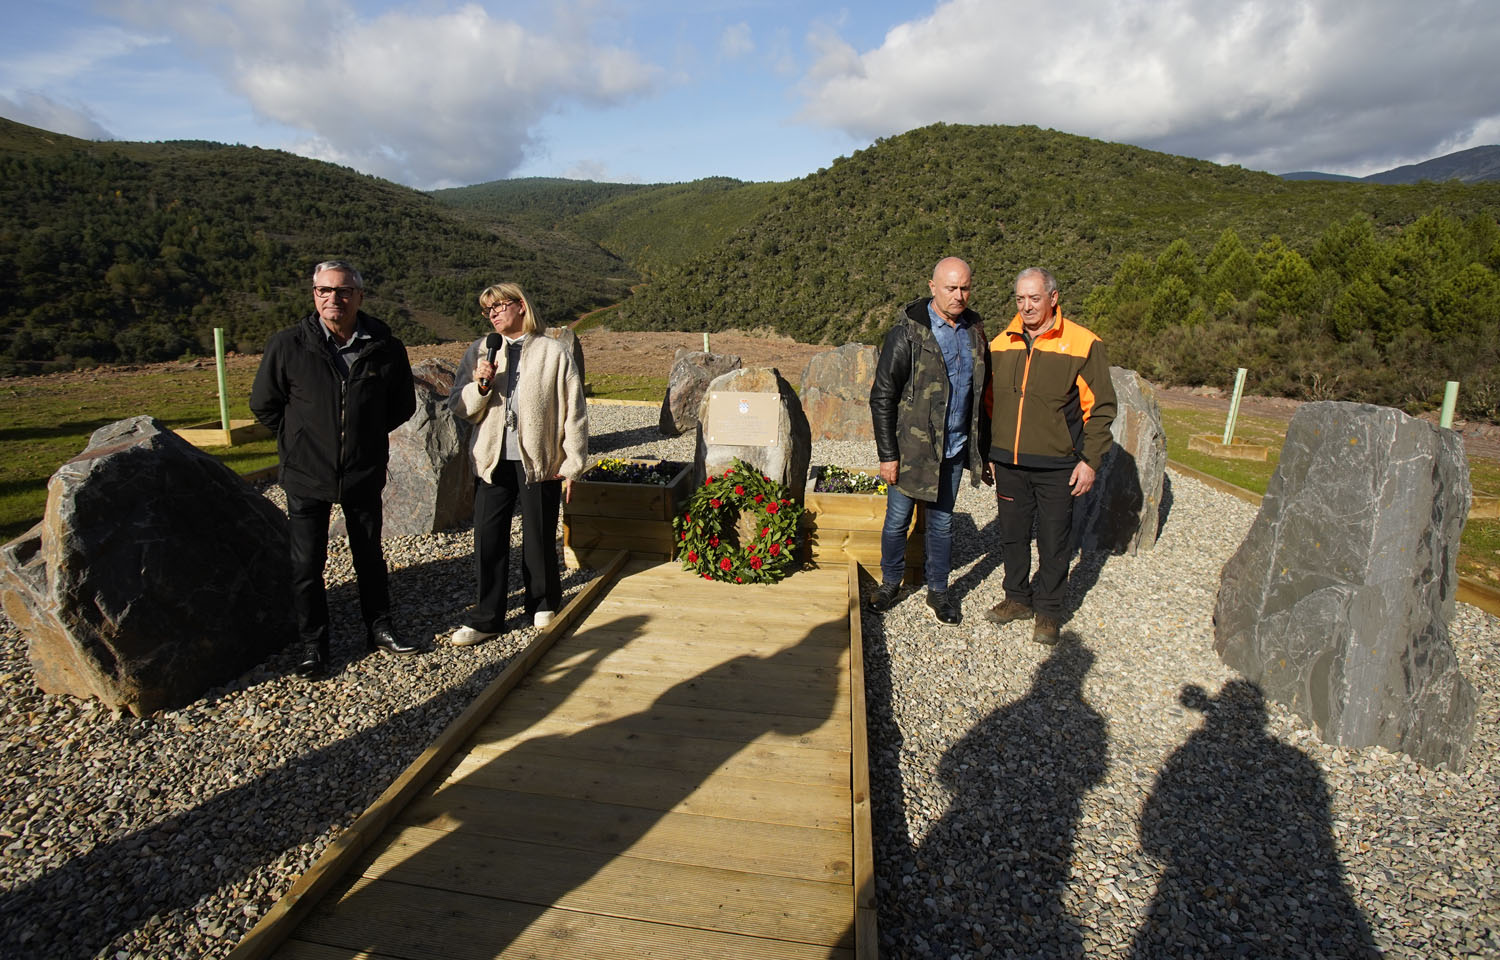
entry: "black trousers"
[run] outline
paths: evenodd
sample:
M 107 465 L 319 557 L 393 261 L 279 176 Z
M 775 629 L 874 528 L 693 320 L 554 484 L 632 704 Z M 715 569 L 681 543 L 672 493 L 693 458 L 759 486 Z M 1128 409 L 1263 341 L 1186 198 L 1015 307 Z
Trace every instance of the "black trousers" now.
M 1074 500 L 1069 483 L 1073 468 L 1035 469 L 995 463 L 994 468 L 1002 558 L 1004 565 L 1004 588 L 1006 597 L 1031 606 L 1038 612 L 1060 618 L 1064 615 L 1066 582 L 1071 556 L 1071 532 Z M 1034 585 L 1030 577 L 1031 537 L 1034 521 L 1037 530 L 1038 570 Z
M 287 493 L 294 612 L 297 618 L 300 638 L 305 647 L 315 646 L 327 658 L 329 645 L 329 615 L 323 574 L 326 560 L 332 502 Z M 387 570 L 381 548 L 382 516 L 381 492 L 377 489 L 373 493 L 348 496 L 341 500 L 358 587 L 362 616 L 367 628 L 390 612 Z
M 562 490 L 561 479 L 527 484 L 521 461 L 501 460 L 490 480 L 478 479 L 475 500 L 475 552 L 477 567 L 478 599 L 467 625 L 484 632 L 503 632 L 509 572 L 511 525 L 516 507 L 520 507 L 522 535 L 522 570 L 525 593 L 524 611 L 528 619 L 538 610 L 558 611 L 562 603 L 556 537 Z

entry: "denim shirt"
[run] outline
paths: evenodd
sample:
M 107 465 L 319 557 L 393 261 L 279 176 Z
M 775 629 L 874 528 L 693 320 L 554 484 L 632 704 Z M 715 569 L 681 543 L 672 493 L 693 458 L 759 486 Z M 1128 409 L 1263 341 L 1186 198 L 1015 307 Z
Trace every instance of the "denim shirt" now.
M 946 413 L 944 459 L 956 457 L 964 451 L 967 439 L 973 376 L 973 358 L 969 346 L 969 335 L 965 326 L 953 326 L 937 312 L 929 301 L 927 307 L 932 329 L 942 354 L 949 382 L 949 400 Z

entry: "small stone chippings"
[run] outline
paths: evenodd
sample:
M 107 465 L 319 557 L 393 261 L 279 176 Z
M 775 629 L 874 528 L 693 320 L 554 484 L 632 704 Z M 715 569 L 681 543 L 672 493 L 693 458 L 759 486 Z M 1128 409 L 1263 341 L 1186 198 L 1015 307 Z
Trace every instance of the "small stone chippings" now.
M 889 612 L 863 615 L 881 953 L 900 958 L 1500 956 L 1500 910 L 1493 895 L 1500 852 L 1500 621 L 1464 604 L 1451 624 L 1456 651 L 1480 694 L 1479 721 L 1464 771 L 1429 770 L 1387 750 L 1335 748 L 1276 703 L 1263 704 L 1213 653 L 1211 613 L 1220 568 L 1248 529 L 1254 508 L 1172 474 L 1166 522 L 1157 549 L 1137 556 L 1081 557 L 1070 579 L 1071 616 L 1056 649 L 1031 643 L 1029 621 L 995 628 L 981 614 L 1002 598 L 992 493 L 964 485 L 955 522 L 953 588 L 964 609 L 961 625 L 939 624 L 914 588 Z M 222 958 L 292 883 L 536 634 L 520 621 L 519 563 L 512 564 L 511 633 L 473 648 L 445 645 L 474 596 L 471 530 L 386 540 L 397 629 L 437 646 L 408 659 L 364 652 L 347 545 L 333 541 L 328 571 L 335 635 L 333 677 L 313 684 L 293 676 L 289 651 L 185 708 L 136 719 L 75 699 L 36 693 L 21 636 L 0 618 L 0 892 L 0 956 L 62 958 Z M 693 436 L 662 440 L 655 407 L 590 406 L 592 454 L 691 459 Z M 812 463 L 872 466 L 872 443 L 817 443 Z M 594 572 L 572 571 L 563 580 L 570 597 Z

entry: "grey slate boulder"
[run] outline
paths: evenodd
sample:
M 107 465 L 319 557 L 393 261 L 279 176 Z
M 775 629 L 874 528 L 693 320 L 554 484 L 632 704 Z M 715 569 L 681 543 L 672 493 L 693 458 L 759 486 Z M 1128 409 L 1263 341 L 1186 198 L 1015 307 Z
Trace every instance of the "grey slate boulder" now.
M 799 395 L 814 440 L 873 440 L 873 424 L 869 401 L 878 359 L 878 350 L 873 346 L 850 342 L 837 349 L 817 354 L 810 358 L 802 374 Z
M 1461 674 L 1448 635 L 1457 586 L 1456 557 L 1472 491 L 1460 436 L 1389 408 L 1362 404 L 1322 402 L 1304 404 L 1292 418 L 1278 467 L 1248 536 L 1223 570 L 1215 614 L 1215 647 L 1224 661 L 1316 727 L 1325 742 L 1354 747 L 1378 745 L 1407 754 L 1426 765 L 1460 769 L 1472 733 L 1476 703 L 1475 689 Z
M 776 368 L 757 367 L 732 371 L 714 379 L 708 388 L 697 414 L 695 465 L 695 483 L 701 483 L 706 475 L 718 475 L 737 458 L 755 466 L 774 482 L 788 488 L 790 497 L 801 504 L 805 491 L 811 452 L 811 434 L 796 392 Z M 761 446 L 707 442 L 704 425 L 709 414 L 711 400 L 715 393 L 754 393 L 774 395 L 776 406 L 775 438 L 769 443 Z
M 1092 491 L 1078 500 L 1074 525 L 1079 548 L 1084 551 L 1105 551 L 1115 554 L 1133 554 L 1154 548 L 1159 528 L 1159 515 L 1167 458 L 1166 440 L 1159 406 L 1152 385 L 1130 370 L 1111 366 L 1110 373 L 1118 402 L 1117 414 L 1111 426 L 1114 443 L 1105 454 Z
M 422 535 L 458 527 L 472 521 L 475 481 L 468 451 L 471 424 L 449 409 L 448 400 L 458 368 L 457 362 L 430 358 L 412 366 L 417 409 L 411 418 L 391 433 L 386 486 L 383 492 L 383 536 Z M 341 514 L 331 529 L 334 535 L 346 535 Z
M 0 597 L 6 613 L 26 637 L 37 684 L 45 692 L 97 698 L 110 707 L 142 715 L 188 703 L 261 661 L 293 638 L 286 522 L 280 510 L 216 460 L 195 449 L 151 417 L 137 417 L 100 427 L 79 456 L 61 466 L 50 479 L 44 519 L 29 532 L 0 548 Z
M 662 402 L 659 425 L 660 435 L 671 437 L 678 436 L 697 425 L 699 408 L 708 386 L 715 378 L 741 367 L 741 358 L 736 355 L 723 355 L 679 349 L 669 375 L 669 382 Z

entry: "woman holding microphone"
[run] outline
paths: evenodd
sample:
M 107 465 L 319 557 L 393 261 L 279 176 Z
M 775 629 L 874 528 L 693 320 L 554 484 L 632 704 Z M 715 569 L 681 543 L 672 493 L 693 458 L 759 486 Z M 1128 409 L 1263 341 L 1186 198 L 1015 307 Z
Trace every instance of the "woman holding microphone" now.
M 457 647 L 481 643 L 504 632 L 512 517 L 520 505 L 525 617 L 538 628 L 547 625 L 562 603 L 556 535 L 560 505 L 567 496 L 571 481 L 584 472 L 587 458 L 588 421 L 582 376 L 571 350 L 543 333 L 544 328 L 518 284 L 502 283 L 485 288 L 478 300 L 493 332 L 473 343 L 465 354 L 449 400 L 450 408 L 474 424 L 470 444 L 471 462 L 477 478 L 474 512 L 478 599 L 466 623 L 455 632 L 450 642 Z

